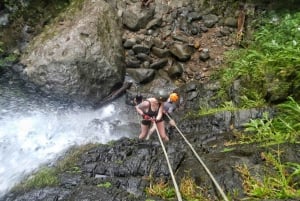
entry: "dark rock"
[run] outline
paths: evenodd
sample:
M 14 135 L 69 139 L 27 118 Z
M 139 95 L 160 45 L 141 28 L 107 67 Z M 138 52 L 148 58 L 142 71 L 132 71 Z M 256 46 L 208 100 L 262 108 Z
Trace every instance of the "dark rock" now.
M 183 69 L 182 64 L 175 62 L 177 63 L 173 63 L 173 65 L 169 68 L 168 73 L 169 76 L 174 79 L 175 78 L 177 78 L 181 76 L 183 72 Z
M 170 53 L 169 49 L 163 49 L 155 47 L 154 46 L 151 50 L 154 55 L 160 58 L 168 57 L 170 54 Z
M 135 38 L 129 38 L 131 39 L 127 39 L 124 43 L 123 45 L 125 49 L 126 47 L 128 49 L 133 47 L 136 43 L 137 42 Z
M 127 72 L 137 83 L 147 83 L 153 80 L 153 79 L 155 75 L 155 71 L 152 69 L 135 69 L 129 68 L 128 67 Z
M 153 19 L 154 14 L 154 10 L 153 8 L 145 9 L 141 10 L 138 6 L 133 4 L 132 6 L 127 8 L 124 12 L 122 19 L 123 19 L 123 24 L 129 29 L 133 31 L 137 31 L 141 29 L 141 28 L 145 28 L 148 22 Z
M 150 66 L 151 69 L 157 69 L 155 70 L 162 68 L 168 64 L 168 59 L 166 58 L 162 59 L 160 59 L 157 61 L 152 63 Z
M 200 53 L 199 58 L 200 60 L 205 62 L 206 61 L 209 59 L 210 59 L 210 57 L 208 49 L 202 49 L 204 50 Z
M 217 23 L 219 19 L 218 16 L 217 16 L 213 14 L 207 14 L 209 15 L 204 15 L 203 18 L 204 24 L 206 27 L 211 28 Z
M 126 67 L 129 68 L 139 68 L 141 63 L 140 61 L 135 59 L 136 58 L 127 58 L 125 62 L 126 62 Z
M 190 12 L 189 14 L 188 12 L 187 19 L 187 20 L 189 23 L 196 20 L 201 20 L 202 18 L 202 14 L 201 14 L 197 12 Z
M 232 17 L 227 17 L 224 22 L 224 25 L 231 27 L 232 27 L 236 28 L 237 26 L 237 19 Z
M 135 57 L 141 61 L 146 61 L 151 62 L 152 59 L 148 56 L 148 54 L 143 53 L 139 53 L 136 55 L 137 56 Z
M 192 50 L 188 45 L 175 43 L 176 44 L 174 44 L 170 47 L 170 51 L 172 54 L 173 55 L 180 61 L 186 61 L 190 59 L 191 58 Z
M 132 49 L 135 53 L 136 54 L 143 53 L 148 55 L 150 52 L 150 47 L 146 45 L 141 44 L 137 44 L 133 46 Z
M 162 23 L 162 18 L 156 18 L 152 20 L 147 24 L 146 29 L 154 29 L 160 27 Z

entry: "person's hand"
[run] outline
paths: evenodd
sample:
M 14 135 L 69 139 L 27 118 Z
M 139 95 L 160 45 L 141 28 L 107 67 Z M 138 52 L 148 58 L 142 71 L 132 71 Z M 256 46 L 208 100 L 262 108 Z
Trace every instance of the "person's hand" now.
M 142 115 L 143 119 L 147 120 L 151 120 L 152 118 L 149 116 L 145 114 Z
M 174 120 L 173 119 L 171 120 L 170 121 L 169 123 L 170 125 L 175 127 L 176 124 Z
M 157 123 L 158 122 L 162 119 L 153 118 L 153 122 Z

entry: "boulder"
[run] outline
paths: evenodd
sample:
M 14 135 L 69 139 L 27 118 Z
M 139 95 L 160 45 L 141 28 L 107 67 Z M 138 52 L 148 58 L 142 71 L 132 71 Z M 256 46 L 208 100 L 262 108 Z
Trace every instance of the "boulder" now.
M 104 98 L 123 83 L 125 75 L 124 58 L 124 51 L 122 43 L 122 33 L 120 23 L 117 15 L 113 9 L 103 0 L 97 0 L 93 1 L 83 1 L 81 9 L 70 7 L 64 19 L 56 23 L 49 25 L 44 32 L 36 37 L 30 44 L 24 53 L 21 58 L 21 63 L 25 66 L 24 73 L 28 79 L 42 90 L 46 94 L 60 98 L 65 98 L 73 100 L 77 102 L 94 103 Z

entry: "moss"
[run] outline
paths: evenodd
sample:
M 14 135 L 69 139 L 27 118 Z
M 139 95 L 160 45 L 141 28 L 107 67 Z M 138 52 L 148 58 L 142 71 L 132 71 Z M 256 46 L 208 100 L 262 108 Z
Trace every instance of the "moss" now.
M 18 185 L 13 188 L 13 191 L 27 191 L 30 189 L 36 189 L 48 186 L 57 186 L 59 182 L 58 175 L 57 177 L 57 172 L 55 169 L 47 167 L 44 167 L 38 171 L 26 180 L 22 182 Z
M 82 154 L 91 149 L 99 145 L 97 144 L 88 144 L 83 146 L 77 147 L 75 147 L 69 150 L 67 154 L 64 156 L 63 160 L 59 161 L 59 162 L 56 167 L 59 172 L 67 172 L 65 171 L 74 172 L 80 172 L 80 170 L 78 168 L 78 163 Z
M 31 189 L 37 189 L 49 186 L 58 186 L 59 184 L 59 174 L 66 172 L 74 174 L 79 174 L 81 173 L 81 169 L 78 165 L 78 163 L 82 155 L 83 154 L 88 151 L 97 146 L 99 146 L 99 144 L 87 144 L 85 145 L 71 148 L 62 159 L 55 165 L 57 166 L 49 167 L 45 166 L 41 167 L 38 171 L 24 180 L 19 184 L 15 186 L 15 187 L 11 190 L 16 192 L 21 191 L 28 191 Z

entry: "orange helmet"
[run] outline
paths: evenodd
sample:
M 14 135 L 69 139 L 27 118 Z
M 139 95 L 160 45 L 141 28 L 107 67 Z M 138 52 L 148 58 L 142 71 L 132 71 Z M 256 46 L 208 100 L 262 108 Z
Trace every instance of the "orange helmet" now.
M 169 97 L 171 102 L 177 102 L 179 98 L 178 94 L 176 93 L 171 93 Z

